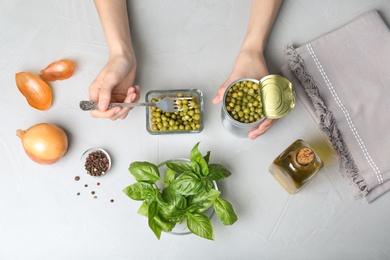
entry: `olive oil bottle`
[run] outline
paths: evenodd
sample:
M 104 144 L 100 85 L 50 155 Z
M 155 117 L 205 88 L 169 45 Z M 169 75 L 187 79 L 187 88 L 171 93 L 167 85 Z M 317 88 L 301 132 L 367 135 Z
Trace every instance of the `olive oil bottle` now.
M 270 172 L 289 193 L 293 194 L 300 190 L 304 186 L 323 166 L 323 162 L 321 159 L 307 143 L 300 139 L 298 139 L 292 144 L 276 158 L 270 166 L 269 169 Z

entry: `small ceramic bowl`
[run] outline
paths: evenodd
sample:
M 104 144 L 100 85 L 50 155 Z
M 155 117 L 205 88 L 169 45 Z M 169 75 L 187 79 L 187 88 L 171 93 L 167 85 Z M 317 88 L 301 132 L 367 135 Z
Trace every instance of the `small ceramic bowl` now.
M 91 148 L 85 151 L 82 155 L 80 160 L 82 169 L 89 175 L 95 177 L 102 177 L 107 174 L 111 167 L 112 163 L 111 157 L 110 156 L 107 151 L 103 150 L 105 149 L 94 147 L 96 148 Z
M 181 96 L 186 97 L 193 97 L 198 106 L 197 108 L 190 108 L 188 114 L 190 119 L 188 121 L 184 120 L 181 120 L 182 115 L 180 114 L 181 112 L 170 113 L 160 112 L 158 118 L 154 116 L 155 108 L 151 107 L 146 107 L 146 128 L 149 134 L 155 135 L 174 134 L 180 134 L 199 133 L 204 129 L 203 120 L 204 115 L 203 104 L 203 94 L 200 90 L 196 89 L 179 89 L 177 90 L 159 90 L 149 91 L 146 95 L 145 102 L 150 102 L 154 99 L 158 100 L 159 98 L 172 97 L 177 97 Z M 193 114 L 197 114 L 198 120 L 195 120 Z M 192 125 L 195 127 L 190 127 Z

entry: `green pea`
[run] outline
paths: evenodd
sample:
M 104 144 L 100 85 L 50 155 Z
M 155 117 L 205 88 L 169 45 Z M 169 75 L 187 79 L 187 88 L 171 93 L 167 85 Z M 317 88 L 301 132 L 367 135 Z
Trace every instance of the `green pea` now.
M 263 117 L 262 109 L 261 96 L 259 90 L 259 84 L 253 82 L 248 80 L 238 82 L 231 86 L 227 91 L 225 99 L 225 107 L 228 113 L 237 121 L 245 123 L 249 123 L 257 121 Z
M 162 111 L 162 110 L 155 107 L 150 107 L 150 130 L 154 132 L 175 131 L 186 131 L 191 130 L 200 129 L 200 123 L 201 118 L 200 111 L 200 104 L 196 96 L 186 95 L 182 93 L 178 93 L 176 97 L 182 97 L 186 96 L 191 97 L 191 99 L 177 100 L 176 103 L 178 107 L 181 111 L 171 113 Z M 166 97 L 160 97 L 158 98 L 154 98 L 150 101 L 156 102 Z

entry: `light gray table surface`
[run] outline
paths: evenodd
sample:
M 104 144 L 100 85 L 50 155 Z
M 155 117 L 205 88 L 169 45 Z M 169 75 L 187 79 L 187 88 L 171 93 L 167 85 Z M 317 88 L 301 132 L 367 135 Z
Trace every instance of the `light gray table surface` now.
M 2 90 L 0 116 L 0 259 L 254 259 L 390 259 L 389 237 L 390 193 L 369 204 L 353 199 L 353 190 L 338 173 L 337 161 L 322 135 L 299 101 L 293 111 L 277 123 L 263 136 L 255 140 L 237 138 L 223 128 L 220 121 L 220 105 L 213 105 L 211 101 L 219 87 L 228 77 L 246 31 L 250 1 L 231 0 L 199 1 L 160 1 L 142 0 L 132 1 L 129 5 L 133 38 L 139 64 L 136 81 L 141 87 L 142 100 L 148 91 L 162 89 L 199 88 L 205 95 L 205 129 L 199 134 L 187 135 L 151 136 L 145 129 L 145 109 L 135 108 L 125 120 L 115 121 L 91 118 L 88 113 L 79 111 L 78 101 L 88 98 L 88 87 L 105 63 L 108 56 L 107 46 L 99 19 L 92 1 L 61 0 L 51 1 L 2 0 L 0 4 L 0 86 Z M 193 235 L 177 236 L 164 233 L 158 241 L 147 225 L 147 219 L 137 214 L 140 203 L 127 198 L 121 189 L 135 182 L 127 169 L 132 161 L 149 161 L 158 163 L 171 158 L 188 157 L 190 150 L 199 141 L 201 152 L 211 151 L 211 162 L 225 164 L 232 172 L 231 177 L 219 183 L 223 196 L 233 204 L 239 219 L 233 226 L 224 226 L 216 217 L 212 219 L 216 241 L 209 241 Z M 280 11 L 269 39 L 266 56 L 271 73 L 280 73 L 279 69 L 286 61 L 282 48 L 289 43 L 299 46 L 341 26 L 372 10 L 379 10 L 386 23 L 390 24 L 390 6 L 387 0 L 327 0 L 285 0 Z M 313 146 L 324 159 L 326 165 L 311 182 L 295 195 L 289 195 L 268 171 L 268 167 L 275 157 L 299 137 Z M 26 71 L 37 73 L 50 63 L 63 58 L 73 59 L 77 65 L 75 73 L 70 79 L 51 83 L 54 95 L 53 105 L 48 111 L 39 111 L 30 107 L 17 89 L 15 82 L 15 72 Z M 70 143 L 68 153 L 57 163 L 45 166 L 34 163 L 27 157 L 15 132 L 41 122 L 55 123 L 68 133 Z M 83 172 L 80 162 L 81 154 L 90 147 L 101 147 L 109 151 L 113 159 L 113 167 L 105 177 L 98 179 L 89 177 Z M 98 199 L 94 199 L 90 191 L 95 191 Z M 81 176 L 80 182 L 75 181 L 74 176 Z

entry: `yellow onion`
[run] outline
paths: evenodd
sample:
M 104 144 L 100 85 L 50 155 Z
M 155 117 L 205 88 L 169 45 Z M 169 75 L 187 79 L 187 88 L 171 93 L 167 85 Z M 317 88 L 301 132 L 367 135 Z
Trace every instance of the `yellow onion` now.
M 68 139 L 66 133 L 59 127 L 53 124 L 45 123 L 39 123 L 25 130 L 17 129 L 16 134 L 21 140 L 25 151 L 28 156 L 34 161 L 40 164 L 51 164 L 56 162 L 66 154 L 68 147 Z
M 53 97 L 52 96 L 52 92 L 50 86 L 45 82 L 41 79 L 32 73 L 28 72 L 18 72 L 15 76 L 17 86 L 20 92 L 23 94 L 30 106 L 39 110 L 47 110 L 51 106 Z
M 57 61 L 52 63 L 45 68 L 45 69 L 41 70 L 41 74 L 40 76 L 42 80 L 50 82 L 50 81 L 63 80 L 68 78 L 72 76 L 74 71 L 74 62 L 69 60 L 63 59 L 64 60 Z

